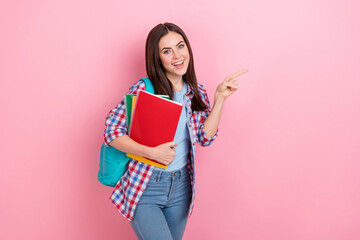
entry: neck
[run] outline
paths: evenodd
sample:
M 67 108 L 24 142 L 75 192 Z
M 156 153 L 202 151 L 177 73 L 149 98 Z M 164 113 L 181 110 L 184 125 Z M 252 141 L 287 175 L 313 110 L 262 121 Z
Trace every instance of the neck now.
M 175 92 L 180 92 L 184 85 L 184 82 L 182 76 L 170 77 L 168 75 L 168 78 L 172 84 Z

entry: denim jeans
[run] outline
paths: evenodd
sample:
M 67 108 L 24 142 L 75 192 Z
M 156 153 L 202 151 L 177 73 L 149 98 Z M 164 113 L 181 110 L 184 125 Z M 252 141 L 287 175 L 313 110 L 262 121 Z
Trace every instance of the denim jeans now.
M 191 187 L 187 165 L 178 171 L 168 172 L 154 170 L 150 180 L 135 210 L 134 218 L 130 223 L 138 239 L 143 240 L 177 240 L 182 238 L 187 222 L 191 198 Z

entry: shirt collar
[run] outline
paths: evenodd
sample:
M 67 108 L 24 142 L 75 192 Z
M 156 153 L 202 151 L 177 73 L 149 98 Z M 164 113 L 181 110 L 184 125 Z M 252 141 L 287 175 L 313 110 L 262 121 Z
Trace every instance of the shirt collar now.
M 187 88 L 186 96 L 189 96 L 187 97 L 192 98 L 194 95 L 194 93 L 190 86 L 185 82 L 183 83 L 186 84 Z

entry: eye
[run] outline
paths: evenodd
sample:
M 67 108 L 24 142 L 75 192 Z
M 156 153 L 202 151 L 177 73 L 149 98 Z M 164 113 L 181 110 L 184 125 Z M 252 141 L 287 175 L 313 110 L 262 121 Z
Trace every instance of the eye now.
M 166 50 L 162 53 L 166 54 L 170 53 L 170 50 Z
M 186 47 L 184 46 L 186 45 L 182 44 L 178 46 L 180 47 L 178 48 L 181 48 Z

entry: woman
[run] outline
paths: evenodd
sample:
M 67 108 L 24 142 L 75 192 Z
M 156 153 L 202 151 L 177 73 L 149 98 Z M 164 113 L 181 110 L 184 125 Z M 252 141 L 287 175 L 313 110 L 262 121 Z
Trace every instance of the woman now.
M 218 131 L 218 126 L 223 105 L 226 98 L 236 91 L 237 85 L 235 78 L 248 70 L 243 70 L 226 78 L 216 89 L 213 108 L 210 112 L 210 103 L 206 91 L 202 85 L 197 83 L 191 46 L 184 32 L 176 24 L 166 23 L 158 25 L 151 30 L 146 40 L 146 64 L 147 74 L 155 89 L 155 93 L 172 96 L 172 100 L 182 103 L 183 107 L 179 122 L 173 142 L 165 143 L 155 147 L 148 147 L 135 142 L 127 134 L 124 100 L 106 116 L 105 143 L 124 152 L 142 156 L 159 162 L 168 165 L 168 169 L 157 168 L 132 159 L 129 161 L 128 170 L 117 184 L 112 194 L 111 199 L 122 215 L 129 220 L 134 231 L 139 239 L 182 239 L 188 217 L 191 213 L 193 205 L 195 180 L 195 166 L 194 162 L 196 142 L 203 146 L 208 146 L 216 138 Z M 135 84 L 129 89 L 129 93 L 135 94 L 141 89 L 145 90 L 145 84 L 140 81 Z

